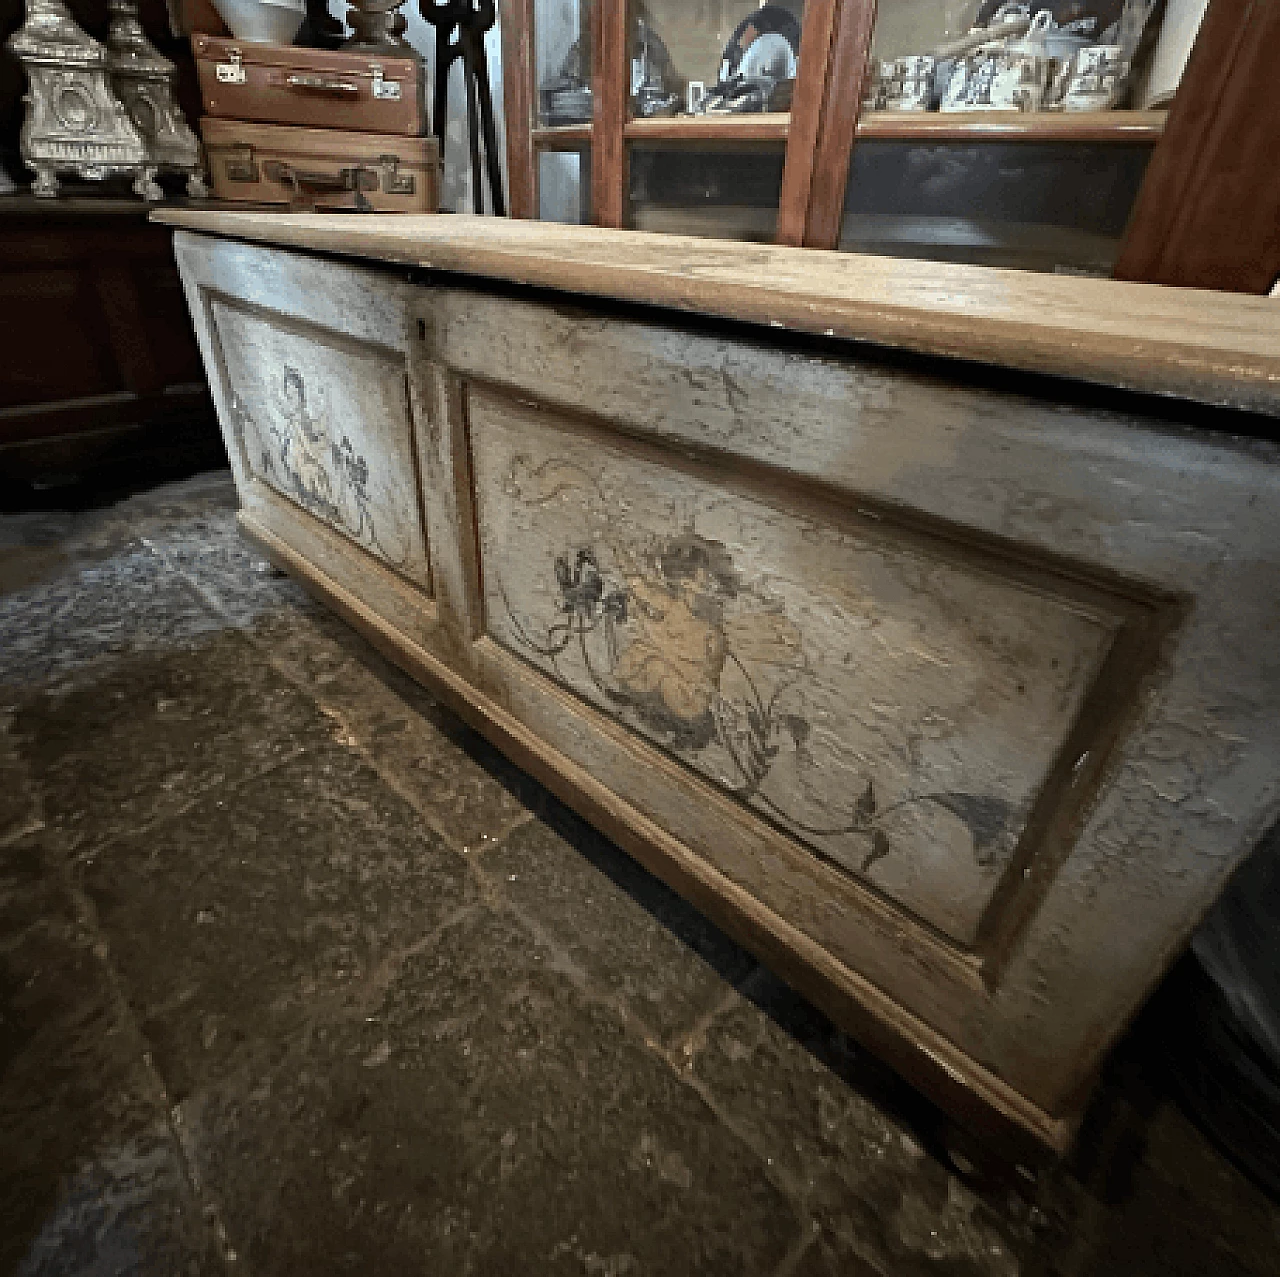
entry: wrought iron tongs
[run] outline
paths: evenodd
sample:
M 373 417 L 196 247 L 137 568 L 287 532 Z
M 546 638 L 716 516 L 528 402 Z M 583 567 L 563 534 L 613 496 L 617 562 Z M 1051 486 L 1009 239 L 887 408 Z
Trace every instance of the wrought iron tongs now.
M 484 35 L 496 22 L 495 0 L 418 0 L 423 18 L 436 28 L 436 50 L 433 124 L 443 158 L 447 120 L 447 98 L 449 73 L 454 61 L 461 59 L 465 84 L 474 209 L 483 213 L 481 138 L 494 214 L 505 216 L 505 204 L 493 106 L 484 48 Z

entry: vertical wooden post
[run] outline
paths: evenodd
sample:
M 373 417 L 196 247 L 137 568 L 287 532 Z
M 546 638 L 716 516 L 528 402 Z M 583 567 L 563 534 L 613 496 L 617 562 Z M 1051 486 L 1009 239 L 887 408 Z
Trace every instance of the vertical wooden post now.
M 1164 134 L 1149 163 L 1114 274 L 1119 279 L 1266 294 L 1280 275 L 1280 45 L 1280 5 L 1273 0 L 1211 0 L 1170 112 Z
M 532 219 L 538 216 L 537 176 L 537 159 L 532 143 L 536 104 L 533 0 L 500 0 L 502 55 L 502 83 L 508 165 L 509 215 L 514 218 Z
M 876 12 L 876 0 L 811 0 L 807 6 L 800 55 L 800 68 L 789 128 L 776 241 L 781 244 L 835 249 L 839 238 L 851 152 L 862 99 Z
M 628 108 L 630 78 L 628 55 L 629 0 L 597 0 L 591 7 L 593 118 L 591 169 L 592 195 L 592 221 L 599 226 L 619 228 L 624 224 L 626 201 L 626 158 L 624 132 Z

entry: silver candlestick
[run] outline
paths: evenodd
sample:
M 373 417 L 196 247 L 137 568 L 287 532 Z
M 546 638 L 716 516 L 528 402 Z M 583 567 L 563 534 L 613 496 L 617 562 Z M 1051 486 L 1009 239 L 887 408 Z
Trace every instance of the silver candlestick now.
M 145 180 L 147 198 L 160 198 L 163 193 L 153 179 L 157 170 L 185 173 L 188 194 L 194 198 L 207 198 L 208 192 L 203 177 L 199 142 L 186 121 L 172 91 L 177 69 L 149 42 L 140 22 L 137 0 L 110 0 L 111 19 L 107 43 L 110 84 L 117 97 L 123 102 L 144 143 L 147 154 Z
M 155 183 L 147 176 L 148 163 L 145 143 L 125 108 L 108 86 L 108 51 L 79 28 L 61 0 L 28 0 L 26 21 L 7 45 L 23 66 L 28 79 L 27 108 L 20 136 L 20 150 L 24 163 L 37 174 L 31 190 L 36 196 L 53 197 L 58 189 L 58 172 L 73 172 L 86 179 L 99 180 L 115 173 L 135 174 L 134 191 L 146 197 Z

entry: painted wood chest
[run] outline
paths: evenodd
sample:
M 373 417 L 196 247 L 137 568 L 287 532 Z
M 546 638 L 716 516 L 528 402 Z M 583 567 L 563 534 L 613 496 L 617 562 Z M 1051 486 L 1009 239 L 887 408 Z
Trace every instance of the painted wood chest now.
M 179 213 L 176 249 L 241 496 L 244 531 L 502 747 L 958 1117 L 1014 1144 L 1065 1148 L 1107 1048 L 1280 806 L 1280 452 L 1270 441 L 1280 409 L 1280 304 L 1173 290 L 469 218 L 358 218 Z

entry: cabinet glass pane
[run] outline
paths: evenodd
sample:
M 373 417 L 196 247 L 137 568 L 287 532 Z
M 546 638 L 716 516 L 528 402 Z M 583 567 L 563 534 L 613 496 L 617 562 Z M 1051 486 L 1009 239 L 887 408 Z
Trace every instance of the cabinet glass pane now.
M 535 9 L 535 70 L 538 93 L 537 107 L 540 124 L 545 127 L 590 123 L 592 118 L 590 0 L 538 0 Z
M 804 0 L 772 0 L 762 5 L 755 0 L 631 0 L 629 43 L 629 98 L 632 117 L 646 119 L 687 116 L 722 118 L 789 111 L 797 71 Z
M 590 150 L 575 151 L 544 151 L 538 155 L 538 172 L 539 220 L 569 224 L 590 224 Z
M 1173 94 L 1165 67 L 1176 65 L 1173 86 L 1199 23 L 1175 12 L 1204 6 L 1201 0 L 880 0 L 859 132 L 852 159 L 839 247 L 849 250 L 1040 269 L 1108 273 L 1115 260 L 1127 219 L 1164 119 L 1157 109 Z
M 862 140 L 854 148 L 839 246 L 842 250 L 1037 270 L 1109 274 L 1118 254 L 1126 223 L 1151 151 L 1146 145 L 955 141 L 940 143 Z
M 783 144 L 718 145 L 715 149 L 700 146 L 636 143 L 630 148 L 629 170 L 630 224 L 634 229 L 764 242 L 771 242 L 776 230 L 785 149 Z

